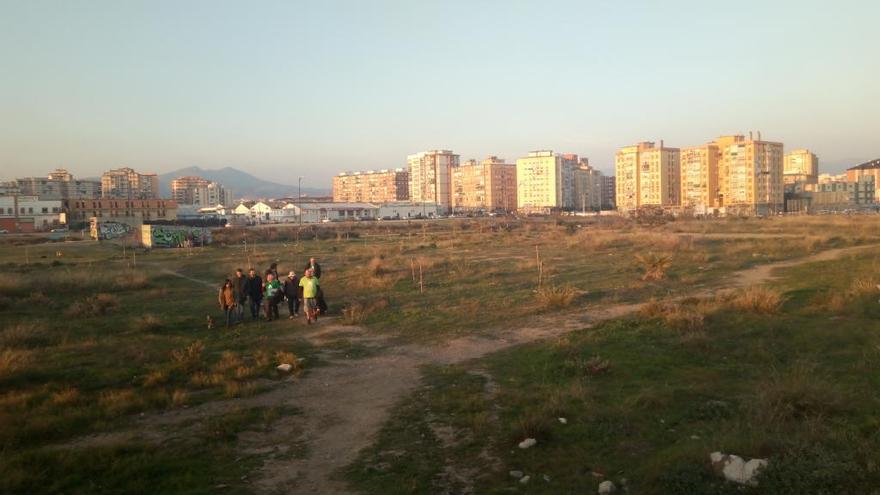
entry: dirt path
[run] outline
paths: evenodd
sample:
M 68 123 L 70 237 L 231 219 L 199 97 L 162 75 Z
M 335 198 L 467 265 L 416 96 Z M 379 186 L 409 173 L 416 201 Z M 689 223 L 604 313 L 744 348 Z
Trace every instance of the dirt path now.
M 327 365 L 312 370 L 302 379 L 290 378 L 266 393 L 251 398 L 212 402 L 184 410 L 159 414 L 140 419 L 132 430 L 81 439 L 67 445 L 73 447 L 97 443 L 104 444 L 135 437 L 148 440 L 165 435 L 181 436 L 180 426 L 240 407 L 262 406 L 296 407 L 302 410 L 302 415 L 284 416 L 275 422 L 268 433 L 249 432 L 240 436 L 239 447 L 243 452 L 282 453 L 304 447 L 305 456 L 272 455 L 249 477 L 258 493 L 350 493 L 350 489 L 335 477 L 339 470 L 352 463 L 360 451 L 370 445 L 394 405 L 419 383 L 421 366 L 432 364 L 452 364 L 474 359 L 511 346 L 557 336 L 607 320 L 629 315 L 639 310 L 643 304 L 617 304 L 531 318 L 505 328 L 496 328 L 495 338 L 463 337 L 440 344 L 419 344 L 393 345 L 389 339 L 373 335 L 363 329 L 337 326 L 330 317 L 310 329 L 305 338 L 320 348 L 343 333 L 349 341 L 377 346 L 383 350 L 378 354 L 355 360 L 331 360 Z M 774 270 L 817 261 L 829 261 L 871 245 L 825 251 L 799 259 L 758 266 L 734 273 L 724 288 L 757 285 L 773 278 Z

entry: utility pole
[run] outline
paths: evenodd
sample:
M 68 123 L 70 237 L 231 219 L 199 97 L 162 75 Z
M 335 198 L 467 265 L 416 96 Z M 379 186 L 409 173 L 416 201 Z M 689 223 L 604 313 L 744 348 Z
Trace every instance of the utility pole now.
M 302 196 L 301 189 L 301 185 L 303 177 L 301 175 L 298 179 L 298 210 L 299 221 L 298 221 L 300 228 L 302 225 L 302 204 L 301 200 Z

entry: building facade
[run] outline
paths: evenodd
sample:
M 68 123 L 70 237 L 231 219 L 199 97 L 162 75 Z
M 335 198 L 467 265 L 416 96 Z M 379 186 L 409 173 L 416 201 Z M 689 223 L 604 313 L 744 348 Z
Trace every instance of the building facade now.
M 514 211 L 516 207 L 516 165 L 507 163 L 502 159 L 495 156 L 490 156 L 481 161 L 469 160 L 452 170 L 453 207 L 455 211 L 466 210 L 499 211 Z
M 783 143 L 763 141 L 758 134 L 758 139 L 749 138 L 739 135 L 719 138 L 720 165 L 719 170 L 720 195 L 719 204 L 723 206 L 726 214 L 749 215 L 766 215 L 784 211 L 783 162 Z
M 171 196 L 178 205 L 192 205 L 204 207 L 221 205 L 227 206 L 232 204 L 231 191 L 227 190 L 223 185 L 197 176 L 184 176 L 171 180 Z
M 334 177 L 332 190 L 334 202 L 357 202 L 380 203 L 409 200 L 409 172 L 402 168 L 392 170 L 382 169 L 384 170 L 361 172 L 343 172 Z
M 783 174 L 783 183 L 788 184 L 800 182 L 816 184 L 818 180 L 818 174 L 819 162 L 817 156 L 807 149 L 796 149 L 784 155 Z
M 878 158 L 847 169 L 846 175 L 848 181 L 853 182 L 857 181 L 863 177 L 870 176 L 874 178 L 874 183 L 876 184 L 880 183 L 880 158 Z M 874 202 L 880 202 L 880 190 L 875 189 L 875 193 Z
M 518 209 L 527 213 L 545 213 L 551 210 L 565 208 L 565 199 L 564 186 L 566 182 L 562 156 L 554 153 L 548 149 L 529 152 L 527 157 L 519 158 L 516 163 L 517 191 L 517 203 Z
M 36 196 L 42 199 L 51 200 L 78 198 L 97 198 L 101 196 L 101 181 L 77 180 L 66 169 L 57 169 L 43 177 L 35 177 L 21 178 L 16 180 L 20 194 Z
M 42 199 L 34 195 L 6 195 L 0 197 L 0 228 L 12 233 L 35 232 L 48 230 L 66 222 L 66 217 L 63 213 L 61 200 L 55 199 Z
M 622 211 L 630 211 L 646 206 L 676 207 L 680 205 L 680 149 L 665 147 L 662 140 L 657 148 L 654 142 L 644 142 L 621 148 L 615 155 L 616 195 L 617 208 Z
M 459 167 L 459 156 L 448 150 L 431 150 L 407 156 L 409 175 L 409 195 L 410 201 L 418 203 L 437 203 L 443 211 L 448 212 L 452 209 L 452 169 Z
M 718 206 L 718 173 L 719 151 L 718 147 L 714 142 L 701 146 L 682 148 L 680 152 L 681 184 L 680 188 L 681 194 L 681 204 L 683 208 L 691 209 L 697 214 L 706 214 L 712 208 Z
M 141 174 L 132 169 L 127 167 L 110 170 L 103 174 L 101 180 L 101 192 L 102 198 L 130 199 L 157 199 L 159 196 L 159 190 L 158 177 L 155 173 Z
M 583 211 L 597 211 L 602 209 L 602 204 L 603 176 L 600 171 L 590 166 L 588 158 L 581 158 L 578 162 L 578 164 L 574 171 L 574 188 L 573 199 L 575 209 Z
M 601 178 L 601 208 L 604 210 L 612 210 L 616 209 L 616 177 L 612 175 L 603 175 Z
M 97 218 L 97 222 L 115 222 L 137 228 L 145 221 L 160 220 L 176 220 L 177 204 L 174 200 L 160 199 L 140 199 L 132 200 L 108 198 L 100 198 L 98 199 L 76 199 L 62 200 L 62 206 L 67 215 L 68 223 L 76 227 L 89 223 L 90 218 Z

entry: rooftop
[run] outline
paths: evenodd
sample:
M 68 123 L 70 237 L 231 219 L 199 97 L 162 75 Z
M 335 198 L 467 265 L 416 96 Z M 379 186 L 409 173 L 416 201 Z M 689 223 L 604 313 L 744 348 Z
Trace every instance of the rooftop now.
M 861 170 L 880 169 L 880 158 L 879 158 L 855 166 L 848 169 L 849 170 Z

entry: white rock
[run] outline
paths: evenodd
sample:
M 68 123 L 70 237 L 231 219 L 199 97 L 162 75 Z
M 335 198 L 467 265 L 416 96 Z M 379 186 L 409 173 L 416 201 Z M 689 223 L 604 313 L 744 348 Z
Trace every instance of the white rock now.
M 563 424 L 563 425 L 567 424 L 567 419 L 562 417 L 558 418 L 559 423 Z
M 287 363 L 282 363 L 276 367 L 277 370 L 283 372 L 290 372 L 292 369 L 292 365 Z
M 605 494 L 610 494 L 616 492 L 616 487 L 612 481 L 607 480 L 600 483 L 598 487 L 598 494 L 602 495 Z
M 529 482 L 530 480 L 530 476 L 527 475 L 520 478 L 519 482 L 522 484 L 525 484 Z
M 709 457 L 714 470 L 723 476 L 726 480 L 740 484 L 752 486 L 756 486 L 757 482 L 756 478 L 761 469 L 767 466 L 768 462 L 764 459 L 753 459 L 747 462 L 741 457 L 734 455 L 726 455 L 721 452 L 712 452 Z
M 519 443 L 518 445 L 520 449 L 527 449 L 535 445 L 536 445 L 537 441 L 533 438 L 526 438 L 526 439 Z
M 523 472 L 518 470 L 511 470 L 510 472 L 509 470 L 509 475 L 514 478 L 519 479 L 523 477 Z

